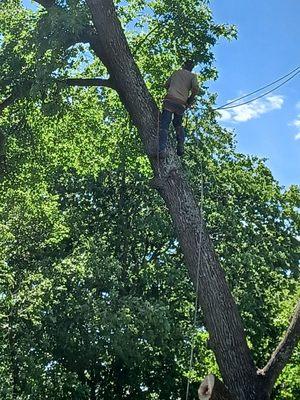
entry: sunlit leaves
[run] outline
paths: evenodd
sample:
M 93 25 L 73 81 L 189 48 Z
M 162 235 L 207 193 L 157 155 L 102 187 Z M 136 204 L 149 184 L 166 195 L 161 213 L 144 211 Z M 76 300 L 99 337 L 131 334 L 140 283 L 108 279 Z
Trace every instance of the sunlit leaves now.
M 1 312 L 1 397 L 9 399 L 91 399 L 94 389 L 99 399 L 176 399 L 184 396 L 187 374 L 196 382 L 209 372 L 218 372 L 200 312 L 193 328 L 194 297 L 174 232 L 162 201 L 148 186 L 152 175 L 148 160 L 144 155 L 140 139 L 116 93 L 108 88 L 69 88 L 55 79 L 70 76 L 84 77 L 105 76 L 106 70 L 87 45 L 81 43 L 81 35 L 92 23 L 85 2 L 71 1 L 56 2 L 60 7 L 46 11 L 40 7 L 36 12 L 26 11 L 16 1 L 1 2 L 0 21 L 2 33 L 0 56 L 1 93 L 3 97 L 16 88 L 24 98 L 3 112 L 0 125 L 1 133 L 5 138 L 5 170 L 1 172 L 0 200 Z M 216 76 L 213 63 L 212 47 L 220 37 L 233 38 L 235 34 L 233 27 L 216 24 L 206 1 L 145 1 L 119 2 L 118 12 L 134 55 L 152 94 L 159 101 L 164 95 L 163 84 L 167 76 L 188 57 L 198 62 L 199 79 L 203 88 L 197 108 L 188 114 L 186 153 L 182 163 L 199 202 L 201 195 L 201 169 L 203 169 L 205 219 L 243 318 L 249 343 L 256 362 L 262 366 L 277 343 L 288 321 L 299 274 L 299 188 L 294 186 L 285 191 L 280 188 L 261 159 L 236 153 L 233 134 L 219 127 L 212 111 L 214 97 L 207 92 L 204 82 Z M 288 365 L 286 372 L 287 396 L 297 396 L 297 368 Z M 196 343 L 194 369 L 188 373 L 190 345 Z M 277 389 L 279 400 L 285 387 L 283 379 Z

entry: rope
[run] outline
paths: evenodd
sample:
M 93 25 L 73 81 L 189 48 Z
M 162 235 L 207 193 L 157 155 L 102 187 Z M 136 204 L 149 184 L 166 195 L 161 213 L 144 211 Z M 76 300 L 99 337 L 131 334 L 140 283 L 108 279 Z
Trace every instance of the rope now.
M 197 260 L 197 270 L 196 281 L 197 279 L 196 287 L 195 306 L 194 304 L 195 309 L 194 314 L 193 325 L 194 329 L 196 326 L 198 310 L 198 300 L 199 282 L 201 262 L 202 258 L 201 259 L 202 239 L 202 225 L 203 217 L 202 219 L 203 211 L 204 196 L 203 179 L 203 169 L 202 158 L 201 156 L 200 163 L 201 185 L 200 209 L 201 223 L 200 227 L 199 244 Z M 194 336 L 191 346 L 190 358 L 189 367 L 189 373 L 192 371 L 194 358 L 195 342 L 195 338 Z M 185 400 L 188 400 L 189 396 L 190 388 L 190 381 L 188 377 L 187 383 Z

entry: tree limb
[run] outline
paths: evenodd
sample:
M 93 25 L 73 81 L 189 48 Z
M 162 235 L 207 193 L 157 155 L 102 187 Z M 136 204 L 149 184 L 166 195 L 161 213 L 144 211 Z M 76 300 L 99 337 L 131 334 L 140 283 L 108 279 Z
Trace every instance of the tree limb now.
M 55 6 L 55 0 L 35 0 L 35 2 L 41 5 L 45 8 L 48 9 L 52 7 L 53 6 Z
M 294 349 L 299 341 L 300 337 L 300 300 L 297 305 L 289 327 L 284 337 L 275 350 L 266 366 L 261 370 L 258 371 L 258 374 L 263 376 L 266 383 L 270 390 L 271 390 L 276 380 L 285 366 L 288 362 L 291 356 Z
M 146 36 L 137 43 L 135 49 L 132 54 L 134 56 L 136 56 L 140 49 L 143 45 L 149 38 L 152 34 L 160 28 L 162 27 L 158 24 L 150 31 L 146 34 Z
M 68 86 L 84 86 L 88 87 L 93 86 L 99 86 L 111 88 L 114 88 L 113 82 L 109 79 L 95 78 L 70 78 L 63 80 L 59 80 L 60 82 L 65 84 Z

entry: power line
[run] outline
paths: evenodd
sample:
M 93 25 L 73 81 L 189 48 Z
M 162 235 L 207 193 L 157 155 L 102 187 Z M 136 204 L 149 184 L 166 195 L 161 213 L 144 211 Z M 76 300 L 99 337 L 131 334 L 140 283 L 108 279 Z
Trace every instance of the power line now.
M 271 93 L 284 85 L 300 73 L 300 66 L 299 66 L 287 74 L 269 84 L 254 91 L 250 93 L 233 100 L 219 107 L 214 109 L 215 111 L 223 109 L 223 110 L 235 108 L 243 105 L 248 104 L 265 96 Z M 261 91 L 281 81 L 288 77 L 290 77 L 275 87 L 259 96 L 245 102 L 231 106 L 229 105 L 234 103 Z M 291 76 L 289 75 L 294 74 Z
M 267 88 L 271 86 L 284 79 L 292 74 L 296 71 L 300 69 L 300 66 L 298 66 L 298 67 L 291 71 L 287 74 L 283 76 L 269 84 L 258 89 L 252 92 L 235 99 L 225 104 L 224 104 L 217 109 L 222 108 L 225 106 L 227 106 L 243 99 L 250 96 Z

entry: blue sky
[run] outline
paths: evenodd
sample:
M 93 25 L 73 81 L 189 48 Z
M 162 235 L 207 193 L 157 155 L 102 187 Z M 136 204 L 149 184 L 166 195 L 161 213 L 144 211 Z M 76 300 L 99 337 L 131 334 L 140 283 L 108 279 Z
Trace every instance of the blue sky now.
M 220 105 L 243 94 L 248 93 L 274 80 L 300 65 L 299 39 L 300 35 L 300 2 L 293 0 L 270 0 L 266 1 L 256 0 L 214 0 L 211 4 L 216 22 L 233 23 L 238 27 L 238 40 L 229 42 L 223 40 L 215 47 L 216 65 L 219 71 L 219 79 L 209 86 L 219 95 L 218 101 Z M 236 112 L 224 113 L 221 123 L 227 127 L 234 128 L 237 136 L 238 149 L 244 153 L 254 154 L 268 159 L 267 163 L 280 185 L 300 184 L 300 74 L 286 85 L 263 100 L 258 101 L 251 105 L 236 109 Z
M 300 2 L 293 0 L 270 0 L 266 1 L 256 0 L 212 0 L 211 5 L 216 21 L 222 23 L 231 23 L 236 25 L 238 29 L 238 40 L 230 42 L 223 40 L 215 46 L 216 64 L 219 71 L 219 79 L 215 82 L 210 84 L 211 89 L 219 94 L 218 104 L 222 104 L 243 94 L 248 93 L 280 77 L 300 65 L 299 43 L 300 33 L 299 17 L 300 13 Z M 238 150 L 244 153 L 256 155 L 268 159 L 267 163 L 280 185 L 300 184 L 300 74 L 286 85 L 264 99 L 227 113 L 223 113 L 221 122 L 224 126 L 234 129 L 237 137 Z M 24 0 L 24 5 L 33 7 L 30 0 Z

